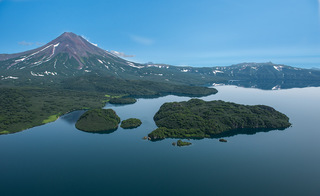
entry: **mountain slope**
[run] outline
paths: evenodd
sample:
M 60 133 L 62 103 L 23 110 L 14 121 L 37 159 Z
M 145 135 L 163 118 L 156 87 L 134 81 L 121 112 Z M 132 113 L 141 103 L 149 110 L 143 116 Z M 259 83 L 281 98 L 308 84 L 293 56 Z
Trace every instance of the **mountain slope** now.
M 0 58 L 1 61 L 0 68 L 3 73 L 15 75 L 15 77 L 25 77 L 29 78 L 49 76 L 66 77 L 81 75 L 91 72 L 100 72 L 105 70 L 105 73 L 113 74 L 116 75 L 116 71 L 120 70 L 120 66 L 130 66 L 129 62 L 116 56 L 109 52 L 99 48 L 76 34 L 66 32 L 54 40 L 39 48 L 32 50 L 20 53 L 8 55 L 1 55 Z M 111 70 L 113 71 L 106 71 Z
M 243 63 L 235 65 L 222 67 L 181 67 L 162 64 L 142 64 L 128 61 L 96 46 L 82 37 L 70 32 L 66 32 L 47 44 L 36 49 L 20 53 L 12 54 L 0 54 L 0 78 L 2 81 L 11 80 L 16 80 L 16 83 L 27 81 L 60 82 L 71 77 L 77 77 L 89 75 L 103 76 L 111 76 L 122 79 L 137 80 L 149 80 L 157 82 L 161 82 L 192 85 L 199 85 L 217 83 L 226 83 L 229 81 L 239 80 L 247 82 L 260 81 L 275 82 L 280 84 L 284 81 L 293 81 L 303 83 L 299 86 L 320 85 L 320 71 L 312 69 L 303 69 L 271 63 Z

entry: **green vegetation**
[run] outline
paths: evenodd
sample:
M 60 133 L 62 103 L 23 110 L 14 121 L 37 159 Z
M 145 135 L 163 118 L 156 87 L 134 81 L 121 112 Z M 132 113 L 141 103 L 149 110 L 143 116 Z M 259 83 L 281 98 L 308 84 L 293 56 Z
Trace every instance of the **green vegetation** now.
M 240 132 L 244 129 L 283 129 L 290 126 L 289 119 L 287 116 L 270 107 L 262 105 L 250 106 L 221 101 L 212 101 L 208 102 L 198 99 L 192 99 L 187 102 L 180 102 L 166 103 L 162 105 L 159 111 L 155 114 L 154 119 L 158 128 L 150 133 L 148 136 L 153 140 L 157 140 L 167 138 L 200 138 L 211 137 L 232 130 Z
M 66 90 L 62 90 L 51 88 L 46 89 L 31 87 L 25 87 L 23 88 L 0 88 L 0 106 L 1 110 L 0 115 L 0 134 L 5 134 L 17 132 L 26 129 L 44 124 L 56 120 L 61 115 L 75 110 L 79 110 L 85 108 L 100 108 L 104 106 L 103 100 L 105 99 L 104 94 L 98 93 L 91 93 Z
M 94 75 L 89 75 L 87 76 L 83 76 L 70 78 L 65 80 L 61 82 L 61 87 L 65 89 L 90 92 L 99 92 L 111 94 L 122 95 L 129 95 L 134 97 L 141 96 L 160 96 L 170 94 L 178 95 L 195 96 L 204 96 L 217 93 L 217 89 L 197 86 L 180 85 L 169 83 L 148 81 L 138 80 L 126 80 L 113 77 L 109 76 L 101 77 Z M 111 96 L 107 98 L 112 98 Z M 113 97 L 118 98 L 120 97 Z
M 222 138 L 218 140 L 221 142 L 227 142 L 227 140 Z
M 160 96 L 168 94 L 198 96 L 202 96 L 217 93 L 216 89 L 192 86 L 185 86 L 173 84 L 147 81 L 137 81 L 125 80 L 109 76 L 102 77 L 98 76 L 88 75 L 89 76 L 73 77 L 62 80 L 61 78 L 56 81 L 42 78 L 31 80 L 0 81 L 0 106 L 1 110 L 0 117 L 0 134 L 12 133 L 24 130 L 32 127 L 41 125 L 56 120 L 59 116 L 75 110 L 102 108 L 108 100 L 114 103 L 132 103 L 134 99 L 127 96 Z
M 1 131 L 0 134 L 9 134 L 11 132 L 7 131 Z
M 177 146 L 181 147 L 182 146 L 188 146 L 192 144 L 193 143 L 182 141 L 183 140 L 178 140 L 177 142 Z
M 124 96 L 122 95 L 110 95 L 106 94 L 105 97 L 110 98 L 120 98 Z
M 122 121 L 120 126 L 125 129 L 128 129 L 135 128 L 139 127 L 142 123 L 140 119 L 132 118 L 128 118 L 130 119 L 124 120 Z
M 48 119 L 43 120 L 43 122 L 44 124 L 56 121 L 59 117 L 61 115 L 57 114 L 59 115 L 52 115 L 48 117 Z
M 122 97 L 118 98 L 111 98 L 109 101 L 109 103 L 114 104 L 132 104 L 136 102 L 137 100 L 133 98 L 129 97 Z
M 120 124 L 120 119 L 115 112 L 111 109 L 94 109 L 86 112 L 81 116 L 75 125 L 77 129 L 88 132 L 96 132 L 107 131 L 116 130 L 118 127 L 119 122 Z

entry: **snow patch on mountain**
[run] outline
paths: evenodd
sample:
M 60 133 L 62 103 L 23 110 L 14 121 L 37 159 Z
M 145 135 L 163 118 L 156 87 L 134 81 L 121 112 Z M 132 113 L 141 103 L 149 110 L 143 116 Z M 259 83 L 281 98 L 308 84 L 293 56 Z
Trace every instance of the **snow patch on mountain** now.
M 91 42 L 86 38 L 84 37 L 86 36 L 81 36 L 81 37 L 94 46 L 98 47 L 98 44 L 93 43 Z
M 282 71 L 283 66 L 273 66 L 275 70 L 276 69 L 278 71 Z
M 1 76 L 1 80 L 12 79 L 14 79 L 15 80 L 19 78 L 20 77 L 8 76 L 7 77 Z
M 53 76 L 57 75 L 57 72 L 53 72 L 45 71 L 44 74 L 49 75 L 53 75 Z
M 247 65 L 244 65 L 238 70 L 241 71 L 245 69 L 249 66 L 251 65 L 245 64 Z
M 280 90 L 281 88 L 281 86 L 279 85 L 277 85 L 273 87 L 272 90 Z
M 46 47 L 30 55 L 26 57 L 27 59 L 30 58 L 30 57 L 35 55 L 38 54 L 38 53 L 43 51 L 47 49 L 52 46 L 54 45 L 52 44 L 51 44 Z
M 169 66 L 161 65 L 152 64 L 148 64 L 147 67 L 152 67 L 163 68 L 167 68 L 168 70 Z
M 26 57 L 22 58 L 14 61 L 17 63 L 18 63 L 23 61 L 27 58 Z
M 212 73 L 216 75 L 218 73 L 225 73 L 223 71 L 217 70 L 213 70 Z
M 32 76 L 39 77 L 44 77 L 44 75 L 39 73 L 33 73 L 32 71 L 30 72 Z
M 54 63 L 54 69 L 56 69 L 56 66 L 57 58 Z
M 145 67 L 143 66 L 137 66 L 133 63 L 131 62 L 127 62 L 128 65 L 132 67 L 140 69 Z
M 49 59 L 52 59 L 50 58 L 54 55 L 55 51 L 55 48 L 59 46 L 60 43 L 56 43 L 58 44 L 53 45 L 52 53 L 51 54 L 48 58 Z M 48 60 L 48 61 L 49 61 L 50 60 Z

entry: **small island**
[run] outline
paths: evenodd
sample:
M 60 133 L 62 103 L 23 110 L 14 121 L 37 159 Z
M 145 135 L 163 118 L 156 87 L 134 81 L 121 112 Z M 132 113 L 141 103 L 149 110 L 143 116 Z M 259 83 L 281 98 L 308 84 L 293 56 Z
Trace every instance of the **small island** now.
M 221 142 L 227 142 L 227 140 L 222 138 L 218 140 Z
M 124 120 L 122 121 L 120 127 L 124 128 L 125 129 L 130 129 L 139 127 L 142 123 L 140 119 L 134 118 L 130 118 L 126 120 Z
M 184 146 L 188 146 L 192 144 L 193 143 L 182 141 L 183 140 L 178 140 L 177 142 L 177 146 L 181 147 Z
M 290 126 L 289 118 L 285 115 L 268 106 L 260 105 L 251 106 L 221 101 L 211 101 L 207 102 L 199 99 L 192 99 L 188 101 L 168 103 L 163 104 L 158 112 L 155 114 L 154 119 L 158 128 L 147 135 L 153 140 L 159 140 L 167 138 L 207 138 L 220 135 L 231 131 L 236 132 L 232 134 L 240 133 L 247 129 L 260 131 L 279 129 L 284 129 Z
M 88 132 L 100 132 L 116 130 L 118 127 L 119 122 L 120 124 L 120 119 L 118 115 L 111 109 L 94 109 L 86 112 L 82 115 L 80 117 L 76 123 L 75 125 L 77 129 Z
M 114 104 L 134 104 L 137 100 L 135 98 L 129 97 L 120 97 L 118 98 L 111 98 L 109 101 L 109 103 Z

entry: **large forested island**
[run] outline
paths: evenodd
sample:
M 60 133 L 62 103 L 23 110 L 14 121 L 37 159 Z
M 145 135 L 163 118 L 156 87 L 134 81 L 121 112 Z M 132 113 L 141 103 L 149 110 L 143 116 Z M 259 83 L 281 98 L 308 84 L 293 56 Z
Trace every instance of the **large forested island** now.
M 291 125 L 287 116 L 277 111 L 271 107 L 263 105 L 259 105 L 251 106 L 221 101 L 212 101 L 208 102 L 198 99 L 192 99 L 186 102 L 180 102 L 166 103 L 162 105 L 159 111 L 155 114 L 154 119 L 158 128 L 150 133 L 148 136 L 153 140 L 158 140 L 166 138 L 202 138 L 211 137 L 226 132 L 239 130 L 239 132 L 244 129 L 283 129 L 288 127 Z
M 112 131 L 117 129 L 120 122 L 120 119 L 118 115 L 111 109 L 94 109 L 86 112 L 82 115 L 76 123 L 76 128 L 83 131 L 90 132 Z

